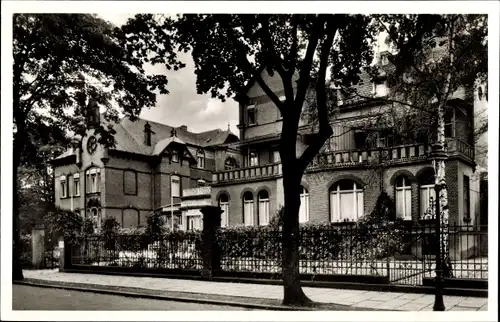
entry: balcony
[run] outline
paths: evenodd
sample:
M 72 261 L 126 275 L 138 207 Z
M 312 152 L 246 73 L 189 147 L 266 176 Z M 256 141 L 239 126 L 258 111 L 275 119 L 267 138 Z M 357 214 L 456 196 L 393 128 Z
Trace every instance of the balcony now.
M 317 154 L 307 169 L 312 169 L 328 167 L 354 167 L 382 163 L 394 163 L 411 162 L 428 159 L 431 150 L 431 146 L 418 143 L 387 148 L 383 148 L 366 150 L 355 150 L 333 151 Z M 474 150 L 471 146 L 459 139 L 449 138 L 447 141 L 447 151 L 449 156 L 459 156 L 464 157 L 471 162 L 474 158 Z
M 209 186 L 203 186 L 205 187 L 200 187 L 184 189 L 183 190 L 182 194 L 183 198 L 188 197 L 195 197 L 210 196 L 211 194 L 211 187 Z
M 332 151 L 321 153 L 315 156 L 306 171 L 311 171 L 329 168 L 367 167 L 381 163 L 388 165 L 402 163 L 409 163 L 418 161 L 427 160 L 431 151 L 431 146 L 418 143 L 386 148 L 355 150 Z M 274 178 L 282 175 L 282 167 L 280 163 L 275 163 L 266 165 L 242 168 L 217 172 L 213 174 L 213 184 L 229 183 L 233 183 Z M 464 158 L 469 161 L 474 160 L 474 148 L 459 139 L 449 138 L 447 141 L 447 150 L 449 156 L 459 156 Z
M 274 163 L 270 164 L 264 165 L 228 170 L 219 172 L 213 174 L 213 178 L 212 180 L 214 184 L 230 182 L 236 182 L 254 180 L 261 180 L 273 178 L 282 175 L 282 165 L 279 163 Z

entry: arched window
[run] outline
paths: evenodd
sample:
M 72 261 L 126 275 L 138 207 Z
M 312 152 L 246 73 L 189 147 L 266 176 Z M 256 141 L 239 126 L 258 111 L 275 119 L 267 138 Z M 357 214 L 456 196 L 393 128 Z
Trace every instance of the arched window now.
M 405 176 L 401 176 L 396 179 L 395 195 L 396 203 L 396 215 L 401 218 L 405 220 L 411 220 L 411 183 L 409 179 Z
M 269 195 L 267 191 L 263 190 L 259 192 L 258 197 L 259 204 L 258 213 L 259 225 L 268 225 L 269 221 L 270 213 L 270 208 Z
M 419 177 L 419 185 L 420 185 L 419 189 L 420 195 L 419 194 L 420 202 L 420 216 L 423 217 L 427 213 L 434 213 L 434 210 L 431 204 L 434 202 L 436 197 L 434 188 L 435 184 L 435 180 L 434 173 L 433 169 L 428 169 L 422 173 Z
M 198 168 L 205 168 L 205 154 L 203 150 L 201 148 L 197 153 L 197 164 Z
M 219 198 L 218 203 L 219 201 L 219 206 L 223 212 L 221 215 L 221 227 L 224 227 L 229 226 L 229 199 L 227 195 L 226 194 L 222 194 Z
M 86 192 L 89 193 L 95 193 L 100 192 L 100 170 L 101 169 L 93 167 L 95 168 L 88 169 L 86 172 Z
M 231 170 L 237 168 L 238 168 L 238 166 L 236 160 L 232 157 L 228 157 L 225 162 L 225 166 L 224 164 L 225 170 Z
M 330 209 L 331 221 L 334 222 L 357 221 L 364 213 L 363 190 L 361 185 L 352 180 L 345 179 L 337 182 L 330 188 Z
M 246 192 L 243 196 L 243 222 L 245 226 L 253 226 L 254 208 L 253 194 L 250 192 Z
M 303 223 L 304 222 L 308 222 L 309 220 L 309 197 L 308 190 L 302 186 L 301 185 L 300 200 L 301 202 L 299 210 L 299 222 Z

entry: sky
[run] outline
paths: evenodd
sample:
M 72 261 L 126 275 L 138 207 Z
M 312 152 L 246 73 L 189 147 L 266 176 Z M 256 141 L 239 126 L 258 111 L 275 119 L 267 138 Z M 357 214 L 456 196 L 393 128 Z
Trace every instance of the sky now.
M 158 65 L 154 66 L 150 65 L 144 66 L 147 71 L 153 73 L 164 73 L 168 79 L 169 95 L 158 95 L 156 107 L 148 109 L 144 108 L 141 113 L 142 118 L 174 126 L 186 125 L 190 131 L 197 132 L 207 131 L 218 128 L 227 130 L 229 125 L 230 130 L 239 137 L 239 132 L 237 125 L 239 121 L 238 112 L 238 105 L 234 100 L 230 99 L 223 103 L 220 100 L 211 98 L 210 95 L 200 95 L 196 93 L 196 76 L 194 73 L 194 63 L 189 53 L 180 53 L 179 58 L 186 63 L 186 67 L 178 71 L 168 71 L 162 66 Z M 132 18 L 135 14 L 111 13 L 100 13 L 99 16 L 104 19 L 109 21 L 118 26 L 124 24 L 128 18 Z M 382 51 L 388 49 L 383 40 L 386 35 L 381 35 L 378 42 L 378 50 Z
M 239 131 L 236 127 L 239 121 L 238 114 L 238 105 L 234 100 L 230 99 L 223 103 L 220 100 L 211 98 L 210 95 L 198 95 L 196 91 L 196 76 L 194 73 L 194 63 L 189 53 L 188 54 L 180 53 L 179 58 L 186 63 L 186 67 L 178 71 L 167 71 L 164 67 L 159 65 L 153 66 L 149 65 L 145 67 L 146 71 L 152 73 L 164 73 L 168 79 L 169 95 L 158 95 L 156 106 L 150 109 L 144 108 L 141 113 L 140 117 L 149 120 L 174 126 L 186 125 L 191 132 L 201 132 L 219 128 L 227 131 L 229 123 L 231 132 L 239 136 Z M 99 14 L 100 17 L 111 22 L 116 25 L 122 25 L 134 14 L 109 14 Z

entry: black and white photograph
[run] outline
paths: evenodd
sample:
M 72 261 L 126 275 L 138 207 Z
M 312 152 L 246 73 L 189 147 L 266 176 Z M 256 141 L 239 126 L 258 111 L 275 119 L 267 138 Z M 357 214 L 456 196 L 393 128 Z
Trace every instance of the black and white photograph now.
M 499 3 L 486 1 L 303 2 L 187 1 L 170 2 L 98 1 L 2 1 L 2 319 L 11 320 L 300 320 L 409 320 L 490 321 L 498 320 L 498 254 L 498 121 Z

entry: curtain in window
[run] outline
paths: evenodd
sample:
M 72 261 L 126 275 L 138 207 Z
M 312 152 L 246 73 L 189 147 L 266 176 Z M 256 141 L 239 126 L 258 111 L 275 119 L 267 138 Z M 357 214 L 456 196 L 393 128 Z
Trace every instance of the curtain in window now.
M 229 209 L 229 205 L 228 202 L 222 202 L 221 201 L 220 206 L 223 212 L 221 215 L 221 227 L 225 227 L 228 226 Z
M 267 225 L 269 222 L 269 199 L 263 199 L 259 200 L 259 225 Z
M 420 188 L 420 213 L 422 217 L 425 213 L 426 213 L 430 206 L 430 198 L 432 197 L 435 202 L 435 194 L 434 185 L 422 185 Z
M 252 226 L 253 224 L 253 200 L 245 200 L 244 203 L 244 225 L 247 226 Z

